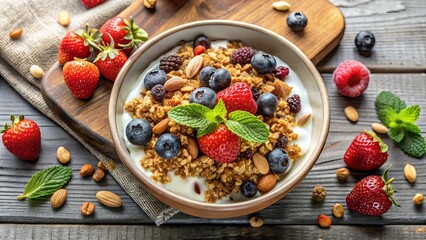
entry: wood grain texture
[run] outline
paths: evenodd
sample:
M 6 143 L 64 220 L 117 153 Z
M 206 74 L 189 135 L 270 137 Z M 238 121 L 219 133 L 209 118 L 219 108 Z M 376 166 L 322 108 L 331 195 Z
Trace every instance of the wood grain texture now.
M 303 226 L 299 225 L 289 226 L 263 226 L 259 228 L 253 228 L 247 225 L 239 226 L 213 226 L 209 225 L 185 226 L 166 226 L 158 227 L 147 225 L 132 225 L 128 226 L 124 225 L 70 225 L 66 226 L 62 225 L 51 225 L 5 224 L 0 226 L 0 239 L 8 239 L 12 240 L 31 239 L 74 239 L 78 240 L 93 239 L 107 239 L 111 240 L 120 239 L 132 240 L 137 239 L 166 239 L 170 240 L 193 239 L 269 239 L 367 239 L 426 239 L 426 226 L 416 226 L 406 225 L 377 227 L 355 226 L 333 226 L 329 229 L 322 229 L 316 226 Z
M 0 122 L 6 121 L 9 112 L 24 113 L 41 124 L 43 143 L 42 158 L 35 164 L 23 162 L 16 159 L 1 145 L 0 150 L 0 222 L 29 223 L 83 223 L 114 224 L 118 222 L 122 224 L 148 224 L 152 222 L 117 184 L 108 174 L 105 182 L 97 184 L 90 179 L 82 179 L 78 174 L 79 168 L 85 163 L 96 164 L 96 160 L 79 144 L 53 123 L 42 116 L 7 86 L 4 81 L 0 79 Z M 354 172 L 347 182 L 340 184 L 334 174 L 337 169 L 344 166 L 342 159 L 344 152 L 355 136 L 365 129 L 370 128 L 370 123 L 378 121 L 374 108 L 374 99 L 381 90 L 390 90 L 406 101 L 408 105 L 419 104 L 422 109 L 426 109 L 426 87 L 425 74 L 372 74 L 369 89 L 359 98 L 352 99 L 341 96 L 335 88 L 330 74 L 322 74 L 328 90 L 331 104 L 331 121 L 330 132 L 324 149 L 317 163 L 304 181 L 284 198 L 275 204 L 254 214 L 265 219 L 265 224 L 316 224 L 316 216 L 320 213 L 331 214 L 331 206 L 337 202 L 344 204 L 346 196 L 356 182 L 367 174 Z M 422 224 L 426 222 L 425 208 L 415 207 L 411 197 L 418 192 L 426 193 L 426 158 L 420 159 L 409 158 L 388 137 L 384 136 L 384 141 L 389 145 L 389 163 L 394 164 L 389 174 L 396 179 L 393 185 L 397 189 L 396 200 L 401 204 L 401 208 L 392 207 L 390 211 L 381 217 L 368 218 L 347 211 L 343 219 L 333 219 L 335 225 L 351 225 Z M 73 155 L 70 165 L 73 169 L 73 178 L 67 186 L 69 197 L 64 206 L 58 210 L 53 210 L 48 199 L 38 201 L 30 204 L 26 201 L 18 201 L 14 199 L 21 192 L 27 180 L 36 170 L 56 164 L 55 151 L 60 144 L 68 147 Z M 236 218 L 210 220 L 193 217 L 180 213 L 167 222 L 173 224 L 248 224 L 250 215 Z M 93 196 L 99 190 L 110 190 L 116 192 L 123 200 L 125 206 L 117 211 L 99 205 Z M 97 207 L 95 217 L 83 218 L 78 210 L 83 201 L 94 201 Z M 311 199 L 311 192 L 315 185 L 324 185 L 328 193 L 324 203 L 314 203 Z M 417 168 L 418 178 L 415 184 L 408 184 L 403 175 L 403 168 L 409 162 Z M 360 120 L 355 124 L 350 123 L 344 115 L 343 110 L 346 105 L 353 105 L 359 112 Z M 423 136 L 426 136 L 426 114 L 422 113 L 418 121 Z M 6 104 L 12 100 L 15 105 Z M 374 173 L 381 173 L 383 168 Z
M 133 16 L 136 23 L 148 32 L 151 37 L 173 27 L 196 20 L 217 19 L 235 20 L 252 23 L 268 28 L 287 38 L 298 46 L 316 64 L 322 59 L 340 42 L 344 27 L 344 19 L 339 10 L 327 0 L 288 1 L 292 4 L 292 11 L 303 11 L 309 18 L 309 23 L 303 32 L 293 33 L 286 23 L 286 18 L 289 12 L 274 11 L 271 5 L 274 1 L 264 1 L 260 5 L 258 0 L 243 0 L 239 1 L 219 0 L 214 1 L 206 0 L 194 0 L 182 1 L 177 0 L 173 1 L 158 1 L 155 10 L 150 11 L 144 8 L 143 1 L 137 1 L 119 15 L 126 17 Z M 102 79 L 93 97 L 89 100 L 79 100 L 74 98 L 63 81 L 62 72 L 62 66 L 57 63 L 52 66 L 43 79 L 41 85 L 43 97 L 50 108 L 68 125 L 93 146 L 110 157 L 116 156 L 112 142 L 109 129 L 107 111 L 112 82 Z

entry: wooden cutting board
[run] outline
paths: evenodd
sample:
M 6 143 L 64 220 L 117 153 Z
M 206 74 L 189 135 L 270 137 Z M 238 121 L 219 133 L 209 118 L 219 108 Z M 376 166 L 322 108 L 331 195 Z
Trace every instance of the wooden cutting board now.
M 155 10 L 149 10 L 143 7 L 143 0 L 137 0 L 119 15 L 125 17 L 133 16 L 137 24 L 149 33 L 150 37 L 154 36 L 168 29 L 181 24 L 197 20 L 218 19 L 236 20 L 255 24 L 269 29 L 287 38 L 296 45 L 316 64 L 338 45 L 343 35 L 345 23 L 341 11 L 327 0 L 289 0 L 292 6 L 290 11 L 280 12 L 273 9 L 271 5 L 276 0 L 158 0 Z M 108 106 L 110 93 L 113 83 L 102 78 L 94 95 L 90 100 L 79 100 L 74 98 L 63 81 L 62 72 L 62 66 L 56 62 L 43 78 L 41 84 L 41 90 L 43 97 L 47 104 L 68 126 L 74 130 L 84 139 L 100 151 L 109 156 L 115 158 L 116 154 L 111 139 L 108 118 Z M 289 12 L 300 11 L 308 17 L 308 25 L 302 33 L 294 33 L 287 27 L 286 18 Z

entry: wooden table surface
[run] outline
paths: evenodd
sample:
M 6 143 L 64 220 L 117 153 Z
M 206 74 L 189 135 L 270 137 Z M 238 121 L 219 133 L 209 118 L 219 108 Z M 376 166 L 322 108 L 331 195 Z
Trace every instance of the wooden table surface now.
M 161 227 L 156 226 L 120 187 L 110 175 L 100 183 L 78 177 L 79 168 L 86 163 L 96 164 L 97 160 L 79 143 L 58 126 L 35 109 L 16 93 L 0 77 L 0 123 L 8 120 L 10 113 L 23 114 L 39 123 L 42 133 L 42 151 L 40 159 L 35 163 L 28 163 L 15 159 L 1 144 L 0 152 L 0 239 L 62 239 L 66 238 L 85 239 L 151 239 L 204 239 L 215 238 L 238 239 L 244 238 L 267 239 L 284 237 L 325 239 L 346 238 L 385 238 L 392 239 L 411 238 L 426 239 L 426 207 L 416 207 L 412 202 L 413 195 L 418 192 L 426 194 L 426 158 L 416 159 L 408 157 L 386 136 L 382 137 L 389 147 L 389 162 L 393 165 L 389 175 L 396 178 L 393 185 L 398 191 L 395 198 L 401 204 L 400 208 L 393 207 L 381 217 L 367 217 L 346 211 L 343 219 L 332 218 L 333 224 L 330 229 L 321 229 L 316 224 L 317 214 L 324 213 L 331 216 L 331 206 L 338 202 L 344 204 L 346 196 L 356 182 L 367 174 L 353 173 L 346 183 L 339 183 L 335 176 L 336 169 L 344 166 L 342 159 L 344 152 L 356 135 L 378 120 L 374 108 L 374 99 L 381 90 L 389 90 L 397 94 L 410 105 L 419 104 L 422 110 L 418 123 L 424 137 L 426 134 L 426 6 L 422 0 L 332 0 L 339 5 L 346 17 L 346 30 L 340 46 L 319 65 L 330 96 L 331 109 L 331 126 L 326 145 L 317 163 L 304 181 L 287 196 L 272 206 L 251 215 L 236 218 L 211 220 L 193 217 L 179 213 Z M 74 154 L 70 165 L 74 176 L 67 186 L 69 192 L 66 204 L 56 211 L 51 208 L 49 198 L 33 201 L 18 201 L 14 198 L 21 193 L 28 179 L 37 170 L 57 164 L 55 153 L 60 144 L 65 146 Z M 331 78 L 331 72 L 341 62 L 348 59 L 355 59 L 367 65 L 372 71 L 369 89 L 360 97 L 353 99 L 344 98 L 337 92 Z M 98 190 L 108 190 L 116 192 L 123 200 L 124 207 L 117 210 L 108 209 L 98 204 L 93 217 L 82 217 L 78 209 L 83 201 L 96 201 L 94 196 Z M 370 58 L 358 55 L 354 43 L 354 37 L 361 30 L 369 30 L 376 35 L 376 45 Z M 324 203 L 312 203 L 311 194 L 314 185 L 323 185 L 328 193 Z M 349 123 L 343 113 L 343 108 L 348 105 L 356 106 L 361 119 L 355 124 Z M 417 168 L 417 181 L 411 185 L 404 179 L 403 168 L 409 162 Z M 251 228 L 248 221 L 251 216 L 264 218 L 265 225 L 257 229 Z M 383 172 L 383 166 L 377 173 Z

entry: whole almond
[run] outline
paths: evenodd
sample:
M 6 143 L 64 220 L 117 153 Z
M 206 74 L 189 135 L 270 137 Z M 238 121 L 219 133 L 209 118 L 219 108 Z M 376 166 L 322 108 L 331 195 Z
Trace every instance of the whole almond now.
M 164 83 L 164 88 L 168 91 L 175 91 L 179 89 L 183 86 L 185 82 L 184 81 L 181 77 L 175 76 L 166 81 L 165 85 Z
M 64 10 L 59 12 L 58 21 L 61 25 L 65 27 L 69 26 L 70 22 L 70 13 L 67 11 Z
M 152 128 L 152 132 L 155 134 L 162 134 L 164 132 L 168 129 L 168 125 L 170 121 L 170 119 L 168 118 L 166 118 L 164 119 L 158 123 Z
M 70 153 L 65 147 L 61 146 L 57 149 L 57 157 L 58 161 L 62 164 L 66 164 L 70 161 L 71 157 L 71 155 Z
M 404 169 L 404 174 L 407 181 L 411 183 L 414 183 L 416 179 L 416 170 L 414 166 L 410 164 L 406 164 L 405 168 Z
M 197 142 L 193 139 L 189 137 L 188 138 L 188 142 L 187 149 L 192 158 L 192 159 L 196 159 L 198 157 L 199 151 Z
M 200 55 L 196 55 L 198 56 L 193 57 L 189 62 L 187 66 L 185 71 L 186 75 L 187 78 L 191 78 L 195 76 L 200 70 L 203 65 L 203 57 Z
M 67 195 L 67 191 L 64 189 L 58 189 L 51 197 L 51 204 L 53 208 L 57 208 L 61 207 L 64 203 L 66 199 Z
M 269 165 L 267 160 L 263 155 L 259 153 L 255 153 L 253 156 L 253 162 L 255 166 L 259 171 L 262 174 L 267 174 L 269 171 Z
M 276 179 L 275 174 L 266 174 L 268 175 L 263 175 L 259 180 L 257 184 L 257 187 L 260 192 L 268 192 L 274 188 L 276 184 Z
M 23 29 L 21 28 L 15 28 L 17 29 L 13 29 L 9 34 L 10 38 L 12 39 L 16 39 L 20 38 L 23 32 Z
M 305 114 L 300 117 L 297 121 L 297 125 L 300 126 L 302 126 L 310 119 L 311 115 L 310 113 L 306 114 Z
M 80 209 L 81 213 L 85 216 L 88 216 L 93 214 L 95 210 L 95 205 L 91 202 L 84 202 L 81 207 Z
M 348 106 L 346 107 L 345 107 L 344 111 L 347 118 L 349 120 L 352 122 L 357 122 L 359 117 L 357 110 L 353 107 L 352 106 Z
M 287 2 L 283 1 L 277 1 L 272 4 L 273 8 L 279 11 L 285 11 L 290 10 L 288 9 L 292 6 Z
M 379 123 L 372 123 L 372 125 L 371 125 L 373 130 L 377 133 L 382 134 L 387 134 L 389 131 L 389 129 L 385 126 Z
M 122 206 L 122 201 L 120 197 L 116 194 L 112 192 L 108 191 L 99 191 L 96 195 L 96 197 L 100 203 L 106 206 L 114 208 L 117 208 Z
M 37 65 L 32 65 L 30 68 L 30 72 L 33 77 L 36 78 L 42 78 L 44 74 L 44 72 L 42 68 Z
M 271 84 L 274 86 L 274 90 L 271 92 L 279 99 L 287 99 L 289 96 L 292 90 L 292 87 L 280 80 L 276 80 Z

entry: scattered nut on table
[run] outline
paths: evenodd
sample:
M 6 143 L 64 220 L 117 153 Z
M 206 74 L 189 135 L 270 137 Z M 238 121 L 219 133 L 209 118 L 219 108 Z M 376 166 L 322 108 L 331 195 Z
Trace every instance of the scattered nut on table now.
M 68 11 L 62 10 L 64 11 L 60 11 L 58 17 L 58 21 L 61 25 L 65 27 L 69 26 L 70 22 L 70 13 Z
M 332 208 L 332 214 L 337 218 L 342 218 L 344 215 L 344 209 L 343 205 L 339 203 L 335 203 Z
M 71 154 L 65 147 L 61 146 L 57 149 L 57 157 L 58 161 L 62 164 L 67 164 L 71 159 Z
M 251 217 L 250 220 L 250 225 L 255 228 L 261 227 L 263 224 L 264 223 L 262 218 L 258 217 Z
M 357 110 L 353 107 L 351 106 L 347 106 L 346 108 L 345 106 L 344 112 L 348 120 L 350 120 L 352 122 L 357 122 L 359 117 Z
M 371 126 L 374 132 L 375 131 L 376 133 L 383 134 L 387 134 L 389 131 L 389 129 L 385 126 L 383 124 L 377 123 L 372 123 Z
M 99 191 L 96 195 L 96 197 L 100 203 L 106 206 L 114 208 L 117 208 L 122 206 L 122 201 L 120 197 L 116 194 L 112 192 L 108 191 Z
M 98 182 L 102 180 L 103 178 L 104 180 L 105 174 L 105 173 L 102 169 L 98 168 L 94 173 L 92 178 L 93 178 L 94 181 Z
M 95 205 L 91 202 L 84 202 L 81 207 L 80 210 L 81 212 L 84 216 L 88 216 L 94 214 L 95 210 Z
M 329 228 L 331 226 L 332 222 L 331 218 L 324 214 L 319 214 L 317 218 L 318 225 L 323 228 Z
M 20 38 L 23 32 L 23 29 L 19 27 L 20 28 L 13 29 L 9 34 L 10 38 L 12 39 L 16 39 Z
M 423 194 L 419 193 L 418 193 L 414 195 L 413 200 L 414 204 L 419 205 L 423 204 L 424 198 Z
M 67 191 L 64 189 L 58 189 L 51 197 L 51 204 L 53 208 L 59 208 L 65 203 L 67 195 Z
M 99 169 L 102 169 L 103 171 L 107 171 L 106 167 L 104 165 L 100 160 L 97 165 Z
M 95 170 L 93 166 L 90 164 L 86 164 L 82 166 L 80 170 L 80 175 L 83 177 L 89 176 L 93 174 Z
M 340 168 L 336 171 L 336 175 L 339 181 L 343 181 L 341 182 L 348 180 L 346 179 L 350 176 L 350 172 L 349 169 L 345 168 Z
M 325 197 L 326 197 L 327 193 L 324 187 L 322 186 L 315 186 L 313 190 L 312 195 L 313 200 L 317 202 L 321 202 L 324 201 Z
M 30 72 L 33 77 L 36 78 L 42 78 L 44 76 L 44 72 L 42 68 L 37 65 L 32 65 L 30 68 Z
M 274 2 L 272 5 L 273 8 L 279 11 L 285 11 L 289 10 L 291 6 L 290 3 L 283 1 L 276 1 L 278 2 Z
M 404 173 L 406 180 L 410 183 L 414 183 L 416 179 L 416 169 L 413 165 L 409 164 L 406 164 L 405 168 L 404 169 Z
M 144 0 L 144 6 L 149 9 L 155 8 L 155 7 L 157 0 Z

